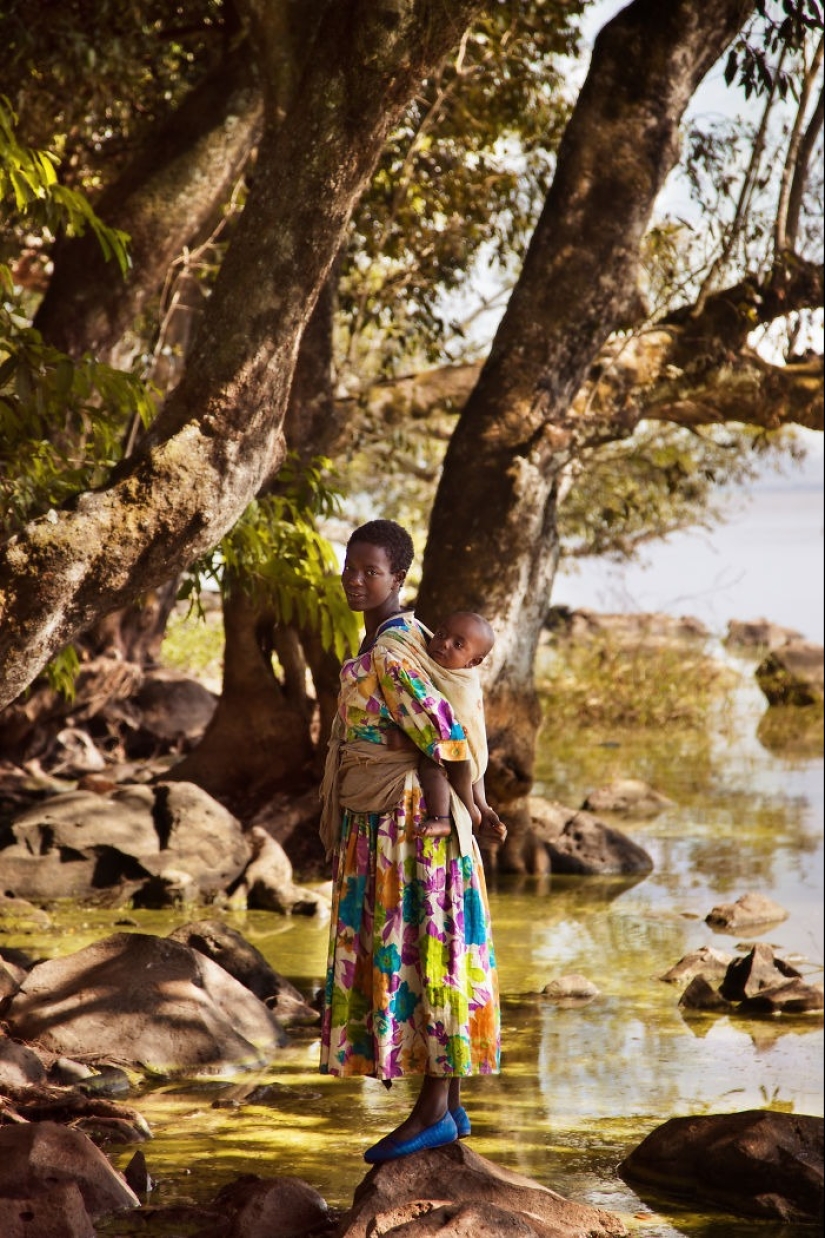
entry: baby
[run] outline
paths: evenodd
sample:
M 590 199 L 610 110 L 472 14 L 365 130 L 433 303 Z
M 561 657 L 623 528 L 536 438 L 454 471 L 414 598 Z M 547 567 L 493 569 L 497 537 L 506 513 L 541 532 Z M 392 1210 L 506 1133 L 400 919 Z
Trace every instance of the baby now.
M 495 639 L 492 627 L 484 617 L 473 612 L 458 611 L 450 614 L 438 625 L 427 645 L 428 654 L 434 663 L 446 671 L 477 676 L 476 669 L 490 651 Z M 451 831 L 450 802 L 450 782 L 445 768 L 421 753 L 418 770 L 428 814 L 420 823 L 417 831 L 420 836 L 437 838 L 447 836 Z M 473 783 L 468 760 L 458 767 L 454 764 L 451 771 L 453 788 L 466 806 L 475 828 L 483 827 L 491 831 L 503 842 L 507 832 L 495 811 L 487 804 L 484 783 L 484 768 L 480 768 L 477 780 Z M 440 688 L 455 707 L 456 702 L 450 696 L 449 683 L 440 683 Z M 479 685 L 477 709 L 482 711 Z M 486 768 L 486 738 L 483 762 Z M 483 735 L 483 712 L 480 721 Z

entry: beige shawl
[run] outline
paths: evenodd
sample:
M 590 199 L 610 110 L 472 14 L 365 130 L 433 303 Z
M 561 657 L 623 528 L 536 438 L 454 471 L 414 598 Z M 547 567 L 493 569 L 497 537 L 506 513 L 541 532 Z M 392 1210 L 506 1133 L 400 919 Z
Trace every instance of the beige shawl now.
M 337 714 L 331 731 L 321 792 L 322 808 L 320 832 L 328 859 L 338 845 L 343 807 L 358 812 L 387 812 L 396 805 L 406 790 L 415 787 L 420 753 L 413 751 L 393 751 L 382 745 L 363 741 L 345 742 L 343 720 Z M 472 779 L 475 783 L 486 771 L 487 747 L 480 679 L 475 668 L 458 671 L 444 670 L 431 660 L 426 649 L 426 630 L 390 628 L 379 634 L 373 647 L 395 648 L 449 700 L 467 738 L 470 754 Z M 461 855 L 472 853 L 472 824 L 466 807 L 450 787 L 451 812 L 455 821 Z

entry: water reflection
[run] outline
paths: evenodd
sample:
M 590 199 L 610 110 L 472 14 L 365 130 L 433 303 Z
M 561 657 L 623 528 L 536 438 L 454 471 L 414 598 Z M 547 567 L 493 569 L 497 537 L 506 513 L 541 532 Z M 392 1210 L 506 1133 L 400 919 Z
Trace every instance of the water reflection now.
M 657 1125 L 677 1114 L 727 1112 L 766 1105 L 797 1112 L 822 1113 L 822 1024 L 816 1020 L 767 1021 L 705 1016 L 685 1018 L 678 1005 L 679 989 L 657 978 L 686 952 L 717 940 L 703 920 L 676 904 L 659 905 L 649 877 L 641 881 L 551 879 L 499 881 L 491 897 L 503 988 L 503 1074 L 469 1082 L 464 1095 L 474 1123 L 473 1146 L 481 1153 L 572 1198 L 616 1211 L 628 1220 L 645 1213 L 643 1233 L 663 1238 L 684 1234 L 712 1238 L 752 1234 L 747 1224 L 639 1199 L 618 1177 L 615 1166 Z M 412 1087 L 397 1084 L 390 1093 L 371 1081 L 339 1081 L 318 1077 L 315 1033 L 301 1032 L 271 1070 L 246 1082 L 260 1089 L 247 1104 L 237 1088 L 214 1083 L 195 1089 L 172 1085 L 154 1089 L 140 1106 L 156 1132 L 146 1151 L 151 1171 L 162 1179 L 161 1195 L 206 1199 L 218 1185 L 241 1172 L 296 1174 L 315 1185 L 332 1205 L 347 1206 L 364 1173 L 362 1150 L 397 1120 L 397 1113 L 413 1102 Z M 325 928 L 304 922 L 273 927 L 273 917 L 253 912 L 235 924 L 279 968 L 311 992 L 322 976 Z M 597 984 L 601 996 L 584 1006 L 567 1008 L 542 997 L 541 990 L 553 977 L 579 971 Z M 789 1238 L 789 1230 L 760 1223 L 761 1238 Z M 708 910 L 710 891 L 702 890 L 698 903 Z
M 654 746 L 624 735 L 611 750 L 579 738 L 569 758 L 544 753 L 542 777 L 548 797 L 579 805 L 589 790 L 615 776 L 644 778 L 676 802 L 656 820 L 617 823 L 654 857 L 654 872 L 636 879 L 498 878 L 491 886 L 491 903 L 503 994 L 503 1072 L 501 1077 L 471 1080 L 464 1089 L 477 1151 L 576 1200 L 621 1213 L 631 1229 L 653 1238 L 752 1238 L 754 1222 L 693 1211 L 671 1201 L 641 1199 L 619 1178 L 615 1167 L 650 1131 L 674 1115 L 730 1112 L 764 1106 L 822 1115 L 823 1035 L 821 1018 L 752 1019 L 681 1012 L 680 989 L 657 978 L 686 954 L 707 944 L 732 952 L 749 949 L 754 939 L 722 938 L 704 922 L 712 907 L 752 890 L 764 893 L 789 910 L 788 920 L 756 935 L 784 958 L 805 959 L 806 980 L 821 984 L 823 943 L 823 854 L 822 759 L 769 753 L 754 737 L 758 713 L 735 742 L 698 737 Z M 319 1077 L 317 1032 L 297 1031 L 271 1069 L 241 1081 L 159 1085 L 136 1101 L 155 1132 L 145 1151 L 150 1173 L 161 1182 L 154 1202 L 184 1198 L 205 1202 L 219 1186 L 242 1172 L 294 1174 L 313 1184 L 333 1206 L 347 1207 L 366 1170 L 361 1153 L 411 1105 L 416 1084 L 396 1084 L 390 1092 L 374 1082 Z M 257 912 L 227 918 L 309 997 L 322 982 L 327 926 Z M 115 913 L 64 908 L 55 914 L 59 933 L 37 930 L 11 942 L 36 954 L 67 953 L 114 930 Z M 598 986 L 599 997 L 578 1007 L 560 1006 L 540 994 L 547 982 L 576 971 Z M 131 918 L 139 931 L 168 933 L 188 916 L 134 911 Z M 760 1238 L 790 1238 L 793 1228 L 759 1222 Z M 133 1148 L 114 1158 L 124 1166 Z

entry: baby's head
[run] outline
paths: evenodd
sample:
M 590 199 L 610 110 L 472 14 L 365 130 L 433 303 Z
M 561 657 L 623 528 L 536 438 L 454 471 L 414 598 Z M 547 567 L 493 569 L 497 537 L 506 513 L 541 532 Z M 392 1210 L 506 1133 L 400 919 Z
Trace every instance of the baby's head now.
M 484 617 L 474 612 L 458 611 L 447 615 L 436 628 L 428 643 L 429 656 L 441 667 L 452 670 L 472 668 L 480 664 L 493 646 L 495 637 L 492 627 Z

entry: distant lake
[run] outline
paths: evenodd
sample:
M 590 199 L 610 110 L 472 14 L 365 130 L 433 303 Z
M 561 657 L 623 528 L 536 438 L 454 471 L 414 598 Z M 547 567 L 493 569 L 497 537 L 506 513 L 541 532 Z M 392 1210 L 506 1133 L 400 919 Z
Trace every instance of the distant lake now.
M 558 570 L 551 603 L 610 613 L 661 612 L 677 616 L 691 615 L 701 620 L 715 635 L 724 636 L 730 619 L 745 621 L 765 619 L 799 631 L 809 640 L 823 644 L 823 455 L 820 435 L 812 441 L 811 457 L 784 476 L 768 472 L 731 501 L 729 518 L 718 528 L 681 533 L 644 549 L 642 562 L 621 567 L 594 560 Z

